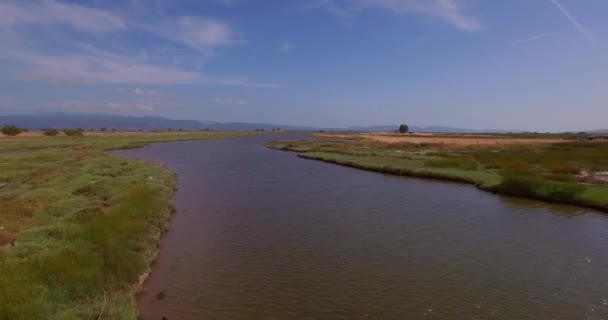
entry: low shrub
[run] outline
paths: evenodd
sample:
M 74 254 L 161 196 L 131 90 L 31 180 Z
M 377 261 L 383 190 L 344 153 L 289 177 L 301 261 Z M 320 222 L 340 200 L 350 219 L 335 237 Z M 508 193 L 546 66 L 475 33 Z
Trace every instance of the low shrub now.
M 579 178 L 577 176 L 570 174 L 545 174 L 547 175 L 543 175 L 543 177 L 549 180 L 564 182 L 579 182 Z
M 544 199 L 564 203 L 574 203 L 580 194 L 585 191 L 586 187 L 583 185 L 578 184 L 544 180 L 536 177 L 526 176 L 510 175 L 503 177 L 503 181 L 498 185 L 498 191 L 503 194 L 536 198 Z
M 7 125 L 2 128 L 2 133 L 9 136 L 15 136 L 21 134 L 23 131 L 23 129 L 17 126 L 13 125 Z
M 352 153 L 353 149 L 353 148 L 352 144 L 348 143 L 337 143 L 335 144 L 334 145 L 334 150 L 336 153 L 347 154 L 348 154 Z
M 579 173 L 579 169 L 572 165 L 568 163 L 560 162 L 550 162 L 546 163 L 543 163 L 543 166 L 547 169 L 553 173 L 558 174 L 577 174 Z
M 43 129 L 43 134 L 44 134 L 48 136 L 56 136 L 60 134 L 59 130 L 50 128 L 52 129 Z
M 64 130 L 64 132 L 67 136 L 74 137 L 79 137 L 83 136 L 84 130 L 79 128 L 75 129 L 68 129 Z

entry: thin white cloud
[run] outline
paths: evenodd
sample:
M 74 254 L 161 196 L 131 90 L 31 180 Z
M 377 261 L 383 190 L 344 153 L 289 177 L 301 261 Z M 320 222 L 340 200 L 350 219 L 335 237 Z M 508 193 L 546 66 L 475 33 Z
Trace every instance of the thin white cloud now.
M 323 9 L 334 15 L 342 17 L 348 17 L 353 16 L 365 9 L 383 9 L 391 12 L 395 14 L 419 14 L 433 17 L 460 29 L 468 31 L 473 31 L 481 29 L 482 25 L 476 18 L 469 16 L 464 13 L 464 2 L 461 0 L 350 0 L 341 2 L 334 0 L 320 0 L 306 6 L 307 10 L 316 8 Z
M 364 4 L 373 7 L 384 8 L 392 11 L 398 14 L 417 13 L 429 15 L 440 19 L 447 23 L 464 30 L 471 31 L 477 30 L 481 28 L 481 24 L 477 19 L 467 16 L 462 12 L 463 8 L 462 1 L 454 0 L 362 0 Z
M 306 3 L 303 8 L 305 10 L 322 9 L 335 16 L 343 18 L 351 17 L 357 14 L 362 8 L 356 2 L 352 0 L 346 3 L 339 3 L 334 0 L 317 0 Z
M 81 31 L 101 33 L 133 28 L 151 33 L 163 38 L 192 48 L 206 55 L 211 55 L 215 48 L 232 44 L 238 42 L 235 32 L 229 24 L 215 19 L 200 17 L 192 17 L 186 16 L 171 20 L 163 13 L 162 8 L 157 1 L 157 5 L 163 21 L 143 22 L 127 21 L 120 15 L 104 10 L 86 7 L 74 4 L 68 4 L 52 0 L 35 1 L 5 2 L 0 3 L 0 26 L 23 25 L 44 25 L 61 24 L 68 25 Z
M 251 81 L 247 76 L 210 76 L 198 72 L 186 71 L 176 67 L 153 64 L 141 58 L 116 54 L 89 47 L 84 47 L 84 51 L 77 53 L 62 55 L 43 54 L 28 50 L 22 50 L 0 51 L 0 58 L 6 58 L 21 62 L 25 67 L 23 78 L 31 80 L 40 80 L 58 84 L 95 84 L 99 83 L 120 84 L 167 85 L 182 84 L 197 84 L 239 86 L 257 88 L 281 88 L 283 84 Z M 136 89 L 131 92 L 138 96 L 160 96 L 159 92 Z M 119 89 L 119 93 L 125 93 Z
M 285 41 L 281 43 L 280 43 L 277 50 L 278 53 L 285 54 L 289 53 L 293 50 L 294 46 L 294 44 L 290 42 L 286 41 Z
M 88 47 L 83 52 L 59 55 L 39 53 L 33 50 L 21 49 L 0 51 L 0 58 L 7 58 L 21 62 L 25 65 L 24 78 L 34 80 L 42 80 L 54 83 L 90 84 L 101 83 L 112 83 L 116 84 L 125 83 L 157 84 L 161 85 L 197 82 L 201 78 L 198 73 L 186 71 L 168 66 L 162 66 L 148 63 L 142 59 L 135 57 L 120 55 Z
M 244 99 L 226 98 L 218 98 L 220 97 L 214 99 L 214 101 L 218 103 L 232 105 L 246 105 L 250 102 L 249 101 Z
M 282 84 L 251 81 L 247 76 L 212 76 L 199 72 L 185 70 L 172 66 L 149 62 L 146 56 L 136 56 L 113 53 L 86 45 L 78 46 L 79 50 L 66 54 L 44 53 L 24 46 L 18 43 L 12 42 L 10 46 L 4 50 L 0 50 L 0 59 L 8 59 L 16 62 L 16 67 L 21 67 L 20 78 L 32 80 L 44 81 L 59 84 L 95 84 L 99 83 L 120 84 L 162 85 L 185 84 L 197 84 L 239 86 L 259 88 L 280 88 Z M 159 92 L 132 90 L 132 94 L 149 96 L 160 95 Z M 126 89 L 117 89 L 117 93 L 126 94 Z
M 279 83 L 275 83 L 255 82 L 248 79 L 248 77 L 242 76 L 231 76 L 225 77 L 207 77 L 203 79 L 203 83 L 212 84 L 218 84 L 232 86 L 238 86 L 256 88 L 280 88 L 285 85 Z
M 4 2 L 0 3 L 0 26 L 21 25 L 25 24 L 42 25 L 60 24 L 67 25 L 80 30 L 89 32 L 100 33 L 125 29 L 127 24 L 118 16 L 103 10 L 72 4 L 66 4 L 52 0 L 35 1 Z
M 131 112 L 150 112 L 156 110 L 159 106 L 159 104 L 153 102 L 140 100 L 132 101 L 110 101 L 104 102 L 85 100 L 64 100 L 66 101 L 55 102 L 48 105 L 49 108 L 71 112 L 100 113 Z
M 237 37 L 231 26 L 221 21 L 214 19 L 198 17 L 181 17 L 174 21 L 169 21 L 162 24 L 156 24 L 138 25 L 147 31 L 158 35 L 173 42 L 180 43 L 197 51 L 207 57 L 211 56 L 216 48 L 227 46 L 240 42 Z
M 262 83 L 251 81 L 245 76 L 208 76 L 201 71 L 201 66 L 218 48 L 241 42 L 238 35 L 230 25 L 215 19 L 199 17 L 183 17 L 171 19 L 165 15 L 165 19 L 154 20 L 148 15 L 144 21 L 136 21 L 135 17 L 126 13 L 116 14 L 108 11 L 52 0 L 41 0 L 6 2 L 0 1 L 0 40 L 3 44 L 0 54 L 0 58 L 16 62 L 15 66 L 20 72 L 20 78 L 45 81 L 61 84 L 93 84 L 97 83 L 159 85 L 186 84 L 214 84 L 266 88 L 275 88 L 281 86 L 274 83 Z M 177 48 L 179 55 L 167 54 L 166 48 L 160 46 L 140 48 L 137 53 L 129 52 L 130 45 L 120 46 L 120 42 L 107 45 L 103 42 L 103 49 L 86 44 L 90 37 L 73 36 L 55 29 L 66 25 L 87 33 L 103 34 L 112 31 L 126 35 L 126 31 L 144 32 L 195 50 L 193 53 Z M 42 27 L 38 29 L 24 28 L 17 28 L 22 25 Z M 46 32 L 43 38 L 37 39 L 37 32 Z M 141 92 L 140 95 L 155 95 L 150 92 Z M 162 5 L 157 1 L 158 8 L 162 11 Z M 186 63 L 179 63 L 182 56 Z
M 557 0 L 551 0 L 552 3 L 568 18 L 579 32 L 589 41 L 594 43 L 598 41 L 597 40 L 593 35 L 593 34 L 580 24 L 578 20 L 574 18 L 574 16 Z
M 523 44 L 540 40 L 547 38 L 553 37 L 555 35 L 553 34 L 540 34 L 538 35 L 532 36 L 528 38 L 514 41 L 513 40 L 512 44 L 515 45 Z
M 161 94 L 160 92 L 152 90 L 145 90 L 140 88 L 136 88 L 132 90 L 133 95 L 137 96 L 138 97 L 168 97 L 168 95 Z M 123 88 L 123 91 L 118 93 L 123 93 L 125 92 Z

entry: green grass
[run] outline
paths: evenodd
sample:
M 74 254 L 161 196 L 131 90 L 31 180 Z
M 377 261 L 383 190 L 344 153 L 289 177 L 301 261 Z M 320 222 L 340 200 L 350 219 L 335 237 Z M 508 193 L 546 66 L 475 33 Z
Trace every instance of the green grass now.
M 78 138 L 64 137 L 41 137 L 0 140 L 0 319 L 137 319 L 133 297 L 156 254 L 161 236 L 166 230 L 172 210 L 171 198 L 176 186 L 176 176 L 160 165 L 110 155 L 104 152 L 109 149 L 132 148 L 149 142 L 194 139 L 229 138 L 247 133 L 185 133 L 108 134 Z
M 579 200 L 580 195 L 586 190 L 586 186 L 579 184 L 558 182 L 546 180 L 529 176 L 506 175 L 496 189 L 501 193 L 511 195 L 537 198 L 555 202 L 570 203 L 576 204 Z
M 440 179 L 461 182 L 469 183 L 481 186 L 490 186 L 495 185 L 500 182 L 501 178 L 498 174 L 491 172 L 472 171 L 467 169 L 436 167 L 427 167 L 423 161 L 417 160 L 402 159 L 393 157 L 365 156 L 350 156 L 342 154 L 309 152 L 311 153 L 301 153 L 299 156 L 303 158 L 317 160 L 367 170 L 398 175 Z
M 360 140 L 344 139 L 333 139 L 330 144 L 327 139 L 319 138 L 305 141 L 274 142 L 267 145 L 268 147 L 286 151 L 298 152 L 300 157 L 362 169 L 390 174 L 448 180 L 473 184 L 481 189 L 502 194 L 532 198 L 553 202 L 585 206 L 608 211 L 608 181 L 595 173 L 608 172 L 608 143 L 592 142 L 566 142 L 554 144 L 538 144 L 489 147 L 445 148 L 441 146 L 426 145 L 398 144 L 391 145 Z
M 454 158 L 442 158 L 444 159 L 428 160 L 425 162 L 425 166 L 429 167 L 444 168 L 456 168 L 464 170 L 478 170 L 478 164 L 474 161 L 470 159 Z

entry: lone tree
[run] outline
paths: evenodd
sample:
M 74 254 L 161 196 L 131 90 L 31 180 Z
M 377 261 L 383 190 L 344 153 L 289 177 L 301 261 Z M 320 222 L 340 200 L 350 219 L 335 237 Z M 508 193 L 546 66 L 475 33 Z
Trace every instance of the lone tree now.
M 399 128 L 399 132 L 402 133 L 407 133 L 409 132 L 409 128 L 408 125 L 404 124 L 401 124 Z

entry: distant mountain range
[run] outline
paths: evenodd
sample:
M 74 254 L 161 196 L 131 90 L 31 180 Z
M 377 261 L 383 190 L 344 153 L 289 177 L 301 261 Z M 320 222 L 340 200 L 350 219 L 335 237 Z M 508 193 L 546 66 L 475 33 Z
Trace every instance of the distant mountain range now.
M 58 129 L 69 128 L 98 129 L 104 128 L 108 129 L 127 130 L 167 130 L 171 129 L 194 130 L 210 129 L 217 130 L 243 130 L 270 129 L 280 127 L 267 124 L 239 123 L 223 123 L 207 121 L 187 120 L 177 120 L 158 117 L 139 117 L 110 115 L 88 114 L 50 113 L 46 114 L 24 115 L 8 115 L 4 116 L 0 115 L 0 125 L 11 124 L 23 127 L 32 130 L 38 130 L 46 128 L 54 128 Z
M 218 130 L 253 130 L 260 129 L 269 130 L 276 128 L 298 131 L 316 131 L 320 130 L 329 131 L 380 132 L 390 132 L 397 129 L 397 125 L 373 126 L 363 126 L 339 128 L 327 128 L 304 126 L 296 126 L 260 123 L 249 123 L 235 122 L 225 123 L 209 121 L 185 120 L 177 120 L 158 117 L 141 117 L 93 114 L 49 113 L 45 114 L 25 115 L 0 115 L 0 126 L 9 124 L 23 127 L 32 130 L 40 130 L 46 128 L 62 129 L 66 128 L 101 129 L 101 128 L 123 130 L 179 130 L 201 130 L 205 129 Z M 505 133 L 508 131 L 495 129 L 481 130 L 475 130 L 463 128 L 456 128 L 439 126 L 421 127 L 411 126 L 409 131 L 418 132 L 459 133 Z M 608 130 L 599 130 L 592 133 L 608 133 Z
M 605 130 L 599 130 L 589 131 L 589 133 L 600 134 L 608 134 L 608 129 L 603 129 Z

